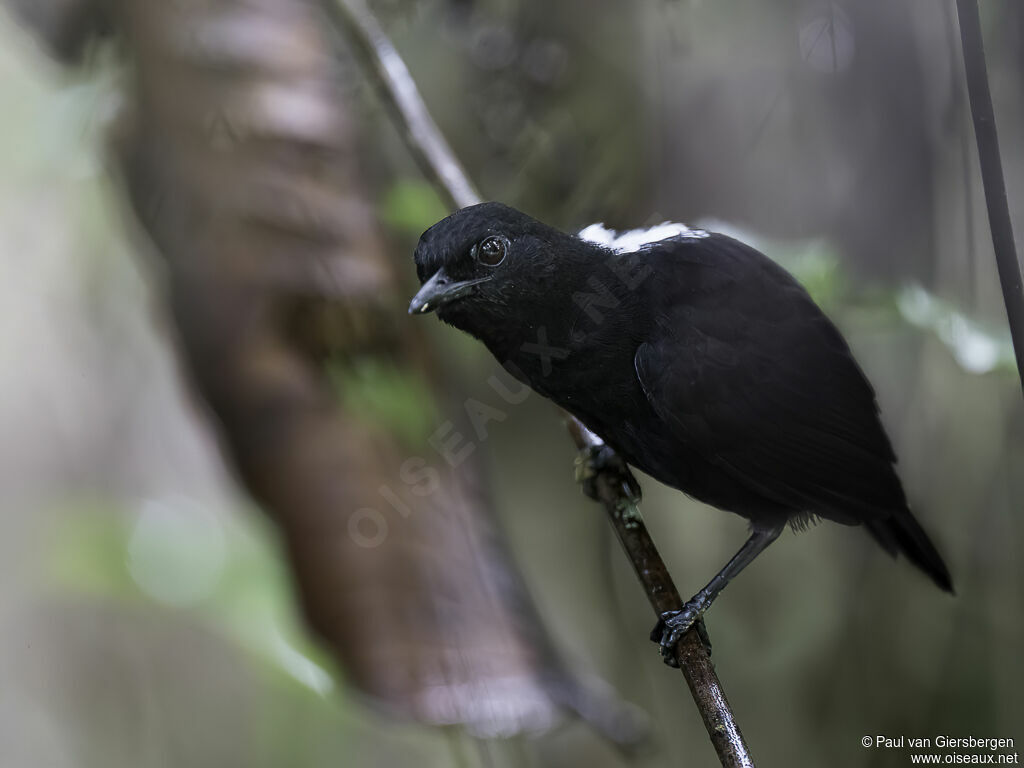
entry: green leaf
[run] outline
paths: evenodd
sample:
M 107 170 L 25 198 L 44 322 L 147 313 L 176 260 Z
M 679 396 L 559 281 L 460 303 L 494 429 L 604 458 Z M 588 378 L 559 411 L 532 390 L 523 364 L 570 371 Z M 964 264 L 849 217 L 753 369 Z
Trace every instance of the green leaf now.
M 423 181 L 407 180 L 400 180 L 390 188 L 381 207 L 381 217 L 388 226 L 399 232 L 417 238 L 426 229 L 450 213 L 431 185 Z
M 437 424 L 439 418 L 431 389 L 421 375 L 403 369 L 390 362 L 371 357 L 351 359 L 336 358 L 328 362 L 327 371 L 332 387 L 348 413 L 390 430 L 408 445 L 418 445 L 423 442 Z

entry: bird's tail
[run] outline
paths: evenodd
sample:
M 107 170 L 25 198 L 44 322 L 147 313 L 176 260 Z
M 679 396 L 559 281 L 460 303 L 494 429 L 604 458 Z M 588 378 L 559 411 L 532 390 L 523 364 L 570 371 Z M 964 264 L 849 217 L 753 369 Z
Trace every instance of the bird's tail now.
M 939 588 L 950 593 L 954 591 L 950 575 L 944 562 L 929 538 L 908 509 L 897 512 L 886 518 L 867 521 L 866 527 L 875 540 L 894 557 L 900 552 L 931 578 Z

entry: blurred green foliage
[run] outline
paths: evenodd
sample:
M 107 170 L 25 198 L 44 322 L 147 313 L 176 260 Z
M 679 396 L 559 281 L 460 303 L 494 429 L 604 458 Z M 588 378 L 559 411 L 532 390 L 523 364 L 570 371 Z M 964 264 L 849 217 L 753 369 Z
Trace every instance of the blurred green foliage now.
M 397 233 L 416 240 L 422 232 L 449 213 L 433 186 L 424 180 L 400 179 L 390 186 L 384 199 L 380 205 L 379 214 L 383 222 Z
M 331 358 L 325 366 L 332 388 L 347 412 L 371 425 L 380 426 L 404 440 L 408 447 L 421 447 L 440 420 L 433 394 L 428 384 L 418 372 L 409 370 L 390 361 L 369 355 L 363 355 L 353 358 Z
M 166 610 L 185 611 L 181 619 L 200 622 L 217 631 L 243 652 L 321 695 L 335 692 L 329 657 L 312 642 L 298 619 L 286 569 L 286 562 L 270 523 L 262 516 L 250 513 L 244 520 L 231 515 L 217 516 L 197 509 L 185 499 L 174 499 L 161 503 L 148 501 L 138 516 L 97 501 L 57 510 L 58 523 L 47 558 L 55 587 L 93 599 L 125 601 L 140 610 Z

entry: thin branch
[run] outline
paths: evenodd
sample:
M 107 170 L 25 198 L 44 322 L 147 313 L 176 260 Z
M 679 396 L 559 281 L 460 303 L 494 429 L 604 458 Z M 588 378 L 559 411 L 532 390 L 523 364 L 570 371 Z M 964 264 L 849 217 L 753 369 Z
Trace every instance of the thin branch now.
M 728 767 L 753 766 L 753 762 L 710 658 L 710 652 L 699 637 L 705 632 L 702 620 L 684 635 L 676 647 L 676 661 L 684 676 L 722 765 Z M 596 479 L 598 497 L 605 508 L 618 538 L 627 555 L 656 615 L 681 609 L 683 601 L 651 537 L 632 496 L 606 473 L 599 473 Z M 566 414 L 567 429 L 580 451 L 602 447 L 603 441 L 573 417 Z
M 1016 357 L 1018 371 L 1024 390 L 1024 283 L 1016 253 L 1011 219 L 1003 176 L 994 111 L 989 86 L 977 0 L 957 0 L 957 5 L 966 79 L 979 156 L 980 166 L 994 251 Z
M 362 61 L 374 74 L 378 91 L 405 133 L 406 142 L 424 173 L 434 181 L 451 206 L 461 208 L 483 202 L 431 116 L 407 67 L 373 14 L 361 0 L 327 0 L 325 6 L 333 21 L 348 29 Z
M 375 73 L 380 96 L 399 120 L 411 151 L 455 208 L 482 201 L 426 108 L 407 68 L 371 13 L 361 0 L 327 0 L 333 19 L 341 22 L 355 40 L 364 64 Z M 728 768 L 753 767 L 753 762 L 710 658 L 710 653 L 698 635 L 705 630 L 701 624 L 684 635 L 676 649 L 678 662 L 722 765 Z M 656 615 L 682 608 L 683 602 L 631 496 L 607 473 L 599 472 L 594 481 L 599 497 Z M 579 450 L 603 446 L 602 441 L 571 415 L 566 414 L 567 429 Z

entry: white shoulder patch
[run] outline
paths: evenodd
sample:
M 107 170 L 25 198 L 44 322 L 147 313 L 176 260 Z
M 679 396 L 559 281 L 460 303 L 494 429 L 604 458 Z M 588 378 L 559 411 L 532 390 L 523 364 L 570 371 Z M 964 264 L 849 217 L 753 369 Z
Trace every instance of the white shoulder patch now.
M 689 228 L 685 224 L 666 222 L 647 229 L 638 229 L 620 232 L 608 229 L 601 224 L 593 224 L 580 231 L 577 235 L 582 239 L 603 246 L 617 253 L 627 253 L 639 251 L 644 246 L 672 238 L 691 239 L 701 239 L 710 236 L 707 231 Z

